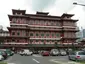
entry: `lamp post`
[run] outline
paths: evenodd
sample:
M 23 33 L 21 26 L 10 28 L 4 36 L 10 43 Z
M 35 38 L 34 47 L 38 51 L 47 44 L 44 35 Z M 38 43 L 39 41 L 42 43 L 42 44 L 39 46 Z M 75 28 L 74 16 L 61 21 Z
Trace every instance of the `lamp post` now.
M 84 4 L 79 4 L 76 2 L 73 3 L 74 5 L 78 5 L 85 6 Z

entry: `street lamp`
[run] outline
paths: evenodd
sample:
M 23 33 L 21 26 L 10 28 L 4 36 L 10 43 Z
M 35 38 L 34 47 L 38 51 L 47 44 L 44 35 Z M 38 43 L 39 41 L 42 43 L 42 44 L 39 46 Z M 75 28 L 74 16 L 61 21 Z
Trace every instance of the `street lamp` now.
M 75 2 L 72 4 L 76 5 L 78 3 Z
M 84 4 L 79 4 L 76 2 L 73 3 L 74 5 L 78 5 L 85 6 Z

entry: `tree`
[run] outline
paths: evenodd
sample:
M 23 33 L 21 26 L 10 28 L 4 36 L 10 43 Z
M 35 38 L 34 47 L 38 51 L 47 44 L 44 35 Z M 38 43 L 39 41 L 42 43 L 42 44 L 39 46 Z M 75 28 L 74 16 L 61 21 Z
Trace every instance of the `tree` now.
M 58 41 L 55 41 L 55 48 L 58 48 Z

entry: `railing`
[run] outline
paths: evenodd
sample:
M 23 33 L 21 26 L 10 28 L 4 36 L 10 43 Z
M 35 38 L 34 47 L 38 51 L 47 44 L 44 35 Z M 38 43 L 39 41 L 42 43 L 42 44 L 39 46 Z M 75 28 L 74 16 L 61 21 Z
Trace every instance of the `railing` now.
M 31 39 L 35 40 L 33 39 L 40 40 L 60 40 L 62 38 L 61 37 L 57 38 L 29 38 Z
M 49 30 L 58 31 L 62 31 L 62 29 L 54 28 L 33 28 L 33 27 L 29 29 L 34 30 Z
M 68 29 L 64 28 L 63 31 L 79 31 L 79 28 L 77 27 L 73 29 L 68 28 L 70 29 Z
M 10 36 L 10 34 L 0 34 L 0 36 Z
M 29 43 L 24 43 L 12 42 L 6 42 L 2 44 L 27 44 Z

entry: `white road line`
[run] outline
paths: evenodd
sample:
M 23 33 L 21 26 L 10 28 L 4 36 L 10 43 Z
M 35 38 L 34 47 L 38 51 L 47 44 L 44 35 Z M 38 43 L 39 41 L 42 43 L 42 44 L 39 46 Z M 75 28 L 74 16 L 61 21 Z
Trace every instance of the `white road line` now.
M 10 64 L 16 64 L 14 63 L 7 63 Z
M 81 63 L 73 62 L 67 62 L 70 64 L 79 64 Z
M 65 62 L 57 61 L 54 59 L 52 59 L 49 61 L 54 62 L 60 64 L 79 64 L 81 63 L 74 62 L 70 61 L 72 62 Z
M 54 60 L 56 59 L 53 59 L 49 61 L 54 62 L 60 64 L 62 63 L 58 61 L 56 61 Z
M 40 63 L 40 62 L 33 58 L 32 58 L 35 62 Z
M 41 57 L 43 56 L 37 55 L 32 55 L 35 57 Z

